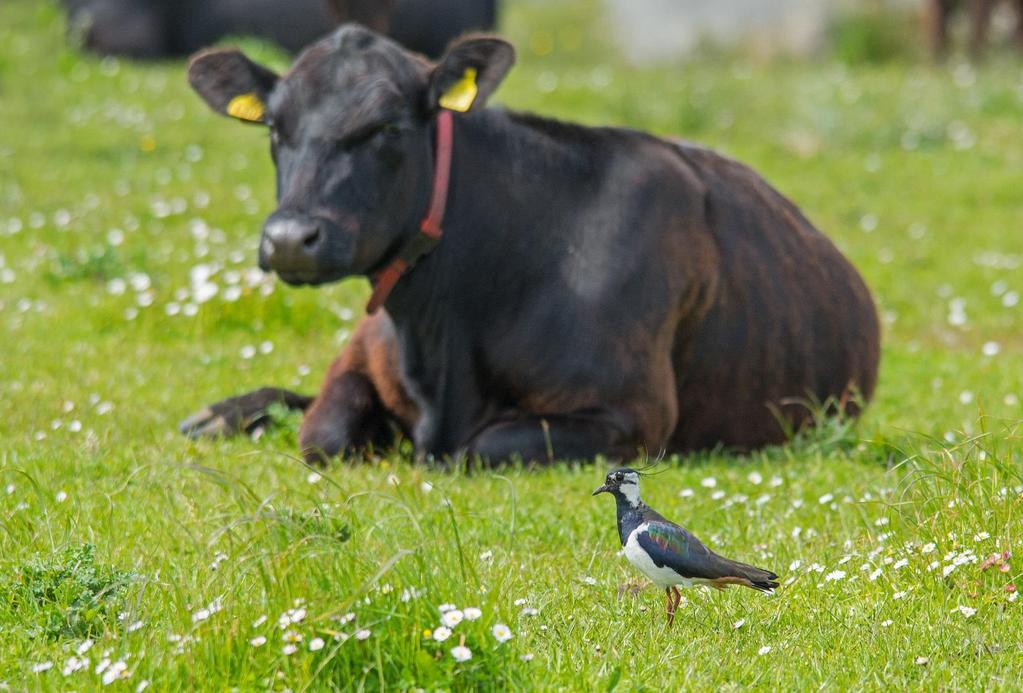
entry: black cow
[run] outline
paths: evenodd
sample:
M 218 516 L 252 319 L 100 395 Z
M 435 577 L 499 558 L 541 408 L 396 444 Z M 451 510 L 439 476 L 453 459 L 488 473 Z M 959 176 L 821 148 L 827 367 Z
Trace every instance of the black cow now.
M 830 402 L 854 415 L 874 390 L 879 356 L 879 328 L 872 298 L 857 272 L 797 208 L 748 168 L 705 148 L 621 128 L 593 128 L 483 107 L 514 62 L 513 47 L 494 37 L 471 37 L 454 44 L 436 65 L 363 28 L 348 25 L 306 50 L 283 78 L 230 49 L 201 53 L 189 65 L 189 82 L 214 110 L 269 126 L 277 175 L 278 207 L 264 225 L 259 264 L 292 284 L 320 284 L 355 275 L 374 277 L 385 308 L 364 320 L 334 366 L 316 400 L 271 388 L 216 404 L 182 424 L 191 435 L 237 431 L 253 422 L 273 399 L 308 410 L 299 441 L 311 459 L 389 442 L 397 429 L 410 435 L 419 453 L 439 457 L 469 452 L 491 460 L 614 457 L 722 446 L 745 450 L 785 440 L 785 430 L 810 423 L 807 401 Z M 440 242 L 419 229 L 424 214 L 436 222 L 437 197 L 447 205 Z M 444 130 L 454 120 L 450 186 L 443 186 Z M 396 266 L 418 260 L 387 293 Z M 470 111 L 451 115 L 441 104 Z
M 391 34 L 405 46 L 432 56 L 438 56 L 452 39 L 471 30 L 492 29 L 496 21 L 496 0 L 62 0 L 68 12 L 69 25 L 87 49 L 98 54 L 150 59 L 188 55 L 229 35 L 249 35 L 267 39 L 294 53 L 327 34 L 341 22 L 357 22 L 378 31 Z

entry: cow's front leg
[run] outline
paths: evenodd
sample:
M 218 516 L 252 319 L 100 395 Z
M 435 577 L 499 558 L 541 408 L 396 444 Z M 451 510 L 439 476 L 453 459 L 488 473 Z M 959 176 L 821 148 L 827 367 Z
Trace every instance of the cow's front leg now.
M 588 414 L 530 417 L 494 423 L 476 434 L 464 450 L 469 456 L 476 455 L 493 464 L 520 459 L 525 462 L 549 463 L 559 459 L 591 459 L 598 455 L 620 460 L 631 459 L 642 453 L 642 445 L 623 417 L 597 413 Z
M 395 441 L 396 426 L 392 425 L 392 418 L 380 399 L 374 385 L 365 374 L 353 371 L 347 371 L 328 379 L 314 403 L 308 410 L 299 433 L 299 443 L 303 455 L 309 463 L 325 463 L 329 459 L 341 453 L 360 453 L 371 445 L 378 448 L 390 446 Z
M 307 411 L 299 436 L 301 450 L 307 461 L 321 463 L 340 453 L 361 453 L 370 445 L 378 448 L 391 446 L 399 434 L 410 431 L 418 415 L 415 405 L 407 394 L 399 376 L 398 353 L 392 324 L 385 311 L 380 311 L 376 315 L 365 318 L 358 324 L 349 343 L 331 365 L 319 394 Z
M 270 420 L 269 410 L 274 405 L 280 405 L 293 410 L 306 410 L 313 401 L 313 397 L 305 396 L 282 388 L 264 387 L 239 396 L 231 397 L 217 402 L 192 415 L 179 424 L 179 431 L 192 438 L 230 436 L 246 433 L 252 434 L 267 424 Z

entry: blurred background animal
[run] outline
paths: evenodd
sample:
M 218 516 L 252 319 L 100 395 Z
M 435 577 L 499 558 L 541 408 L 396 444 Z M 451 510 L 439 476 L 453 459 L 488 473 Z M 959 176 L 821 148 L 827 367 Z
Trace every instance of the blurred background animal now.
M 975 57 L 981 56 L 986 48 L 994 14 L 1003 0 L 927 0 L 926 16 L 927 28 L 935 57 L 941 58 L 949 52 L 951 43 L 950 30 L 952 22 L 956 13 L 965 10 L 969 15 L 969 37 L 968 42 L 970 53 Z M 1011 5 L 1016 13 L 1016 23 L 1014 31 L 1014 39 L 1018 49 L 1023 50 L 1023 0 L 1004 0 L 1005 4 Z
M 453 38 L 472 31 L 491 30 L 497 26 L 498 14 L 497 0 L 391 0 L 394 7 L 389 27 L 385 32 L 404 46 L 434 58 L 440 57 Z M 333 0 L 336 4 L 345 0 Z
M 293 54 L 329 32 L 339 23 L 356 22 L 382 33 L 387 33 L 412 50 L 436 57 L 453 38 L 474 30 L 493 29 L 497 19 L 497 0 L 64 0 L 71 32 L 85 49 L 98 54 L 144 59 L 154 59 L 185 56 L 229 36 L 252 36 L 273 42 Z

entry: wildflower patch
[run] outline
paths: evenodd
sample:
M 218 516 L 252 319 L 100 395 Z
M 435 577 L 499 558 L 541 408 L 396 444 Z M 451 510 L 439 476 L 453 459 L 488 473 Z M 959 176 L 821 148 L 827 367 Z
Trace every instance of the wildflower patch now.
M 84 638 L 100 634 L 117 623 L 116 616 L 128 588 L 136 577 L 135 573 L 97 564 L 95 560 L 95 547 L 89 543 L 67 549 L 57 556 L 49 559 L 37 559 L 25 565 L 12 577 L 0 582 L 0 601 L 30 637 L 61 638 Z

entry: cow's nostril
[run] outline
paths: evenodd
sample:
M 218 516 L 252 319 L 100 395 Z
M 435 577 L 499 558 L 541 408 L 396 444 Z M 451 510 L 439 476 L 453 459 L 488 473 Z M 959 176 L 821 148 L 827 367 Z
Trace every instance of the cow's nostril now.
M 312 250 L 320 243 L 322 231 L 318 228 L 316 228 L 304 238 L 303 243 L 304 247 L 308 250 Z

